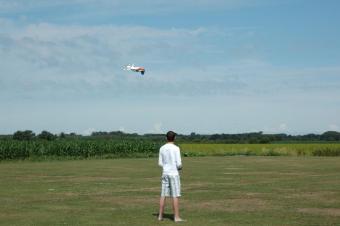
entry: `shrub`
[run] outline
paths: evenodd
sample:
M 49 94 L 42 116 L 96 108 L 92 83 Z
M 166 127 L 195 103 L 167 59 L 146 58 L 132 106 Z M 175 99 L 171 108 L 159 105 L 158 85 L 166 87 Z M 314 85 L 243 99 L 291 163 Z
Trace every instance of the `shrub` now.
M 314 156 L 340 156 L 340 148 L 334 148 L 327 147 L 323 148 L 319 148 L 313 151 L 312 154 Z

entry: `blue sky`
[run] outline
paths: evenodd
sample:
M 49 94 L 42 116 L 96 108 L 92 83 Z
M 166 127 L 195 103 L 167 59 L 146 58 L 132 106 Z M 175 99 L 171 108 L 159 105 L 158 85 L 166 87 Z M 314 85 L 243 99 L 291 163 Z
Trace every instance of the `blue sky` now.
M 63 131 L 88 134 L 94 131 L 117 131 L 144 133 L 160 133 L 171 129 L 181 133 L 237 133 L 259 131 L 267 133 L 285 133 L 292 134 L 321 133 L 328 130 L 340 130 L 340 2 L 333 0 L 324 1 L 312 0 L 184 0 L 164 1 L 142 0 L 136 1 L 110 0 L 62 0 L 56 1 L 34 0 L 0 0 L 0 134 L 6 134 L 25 129 L 31 129 L 38 133 L 44 129 L 58 134 Z M 146 74 L 142 77 L 135 73 L 123 71 L 121 66 L 132 63 L 146 67 Z

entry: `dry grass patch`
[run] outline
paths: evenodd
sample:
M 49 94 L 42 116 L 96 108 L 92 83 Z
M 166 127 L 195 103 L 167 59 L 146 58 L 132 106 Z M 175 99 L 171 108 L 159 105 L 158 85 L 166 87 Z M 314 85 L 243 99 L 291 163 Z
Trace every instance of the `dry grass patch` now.
M 275 175 L 292 176 L 305 176 L 306 174 L 306 173 L 288 172 L 284 172 L 266 171 L 259 171 L 255 172 L 226 172 L 222 174 L 229 175 Z
M 315 215 L 331 216 L 336 217 L 340 217 L 340 209 L 338 208 L 300 208 L 299 207 L 298 212 L 310 214 Z
M 257 198 L 239 198 L 235 199 L 217 200 L 210 201 L 206 201 L 195 203 L 188 203 L 188 201 L 183 202 L 183 206 L 187 208 L 193 209 L 213 211 L 237 212 L 248 212 L 261 211 L 269 209 L 271 207 L 268 203 L 261 199 Z
M 154 205 L 158 205 L 159 201 L 159 197 L 155 197 L 151 198 L 147 197 L 147 198 L 142 197 L 118 196 L 107 195 L 105 196 L 93 196 L 92 199 L 96 202 L 98 202 L 109 205 L 113 207 L 124 207 L 128 208 L 135 207 L 140 207 Z
M 50 176 L 46 175 L 26 175 L 28 176 L 23 176 L 15 177 L 16 180 L 24 181 L 27 182 L 42 181 L 46 183 L 63 182 L 81 183 L 86 182 L 107 181 L 105 182 L 112 181 L 123 180 L 127 180 L 130 178 L 128 177 L 113 177 L 93 176 L 73 176 L 67 175 L 69 176 L 59 175 Z
M 206 189 L 210 186 L 212 186 L 216 184 L 217 183 L 212 183 L 200 182 L 197 182 L 193 183 L 187 183 L 182 186 L 182 189 L 185 190 L 191 190 L 202 189 Z
M 130 188 L 132 187 L 125 188 L 121 188 L 123 187 L 112 189 L 112 192 L 146 192 L 144 191 L 151 192 L 157 192 L 159 191 L 160 193 L 160 186 L 156 186 L 158 187 L 153 187 L 137 188 Z
M 336 192 L 332 192 L 328 191 L 329 192 L 323 191 L 319 192 L 311 192 L 297 193 L 293 193 L 285 196 L 288 198 L 295 199 L 302 199 L 316 201 L 322 203 L 334 203 L 339 202 L 339 199 L 337 197 L 338 194 Z

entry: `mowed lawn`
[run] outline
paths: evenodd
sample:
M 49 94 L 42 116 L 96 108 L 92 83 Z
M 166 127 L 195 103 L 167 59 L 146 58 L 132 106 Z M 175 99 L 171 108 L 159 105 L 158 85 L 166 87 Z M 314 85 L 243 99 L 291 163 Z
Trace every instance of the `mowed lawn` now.
M 289 226 L 297 225 L 302 226 L 340 225 L 340 157 L 235 157 L 217 157 L 183 158 L 184 169 L 181 176 L 182 184 L 181 213 L 186 222 L 179 225 L 255 225 L 264 226 L 268 225 Z M 145 159 L 83 160 L 76 161 L 25 162 L 0 162 L 0 225 L 129 225 L 133 226 L 144 225 L 173 225 L 171 204 L 166 207 L 166 219 L 162 222 L 157 222 L 158 202 L 160 187 L 160 170 L 157 165 L 157 158 Z

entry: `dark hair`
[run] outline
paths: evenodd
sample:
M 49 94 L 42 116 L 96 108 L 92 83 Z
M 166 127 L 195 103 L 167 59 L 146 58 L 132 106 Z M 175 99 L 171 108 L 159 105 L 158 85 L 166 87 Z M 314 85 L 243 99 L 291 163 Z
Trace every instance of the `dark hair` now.
M 172 131 L 168 131 L 170 132 L 167 132 L 166 137 L 167 137 L 167 141 L 172 142 L 175 140 L 176 133 Z

